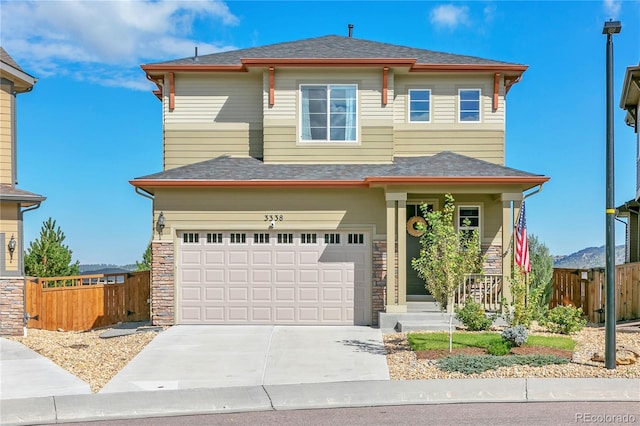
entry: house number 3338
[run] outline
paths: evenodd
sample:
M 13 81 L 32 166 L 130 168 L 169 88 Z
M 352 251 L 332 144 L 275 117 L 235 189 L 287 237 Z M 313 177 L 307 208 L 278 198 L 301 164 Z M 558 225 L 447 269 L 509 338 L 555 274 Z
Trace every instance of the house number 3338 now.
M 284 216 L 281 214 L 265 214 L 264 217 L 264 221 L 282 221 L 284 220 Z

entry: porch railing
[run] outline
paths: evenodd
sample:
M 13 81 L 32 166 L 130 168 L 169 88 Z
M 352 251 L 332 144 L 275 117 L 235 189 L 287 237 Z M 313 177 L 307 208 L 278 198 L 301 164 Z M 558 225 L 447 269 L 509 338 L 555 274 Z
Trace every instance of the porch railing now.
M 503 286 L 502 275 L 496 274 L 471 274 L 466 276 L 464 282 L 455 293 L 454 300 L 455 305 L 460 306 L 464 305 L 465 301 L 470 297 L 475 301 L 483 305 L 485 311 L 496 312 L 501 311 L 502 307 Z

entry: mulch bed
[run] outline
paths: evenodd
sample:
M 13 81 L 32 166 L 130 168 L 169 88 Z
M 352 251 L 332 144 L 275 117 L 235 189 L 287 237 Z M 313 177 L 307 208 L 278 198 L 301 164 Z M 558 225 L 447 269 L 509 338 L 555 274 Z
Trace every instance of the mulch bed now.
M 454 348 L 450 353 L 448 349 L 438 349 L 415 351 L 416 355 L 418 359 L 426 359 L 433 360 L 442 358 L 451 355 L 488 355 L 487 349 L 474 347 L 466 347 L 464 348 Z M 510 355 L 531 355 L 535 354 L 546 355 L 554 355 L 571 360 L 573 354 L 571 350 L 561 349 L 542 346 L 523 346 L 511 348 Z

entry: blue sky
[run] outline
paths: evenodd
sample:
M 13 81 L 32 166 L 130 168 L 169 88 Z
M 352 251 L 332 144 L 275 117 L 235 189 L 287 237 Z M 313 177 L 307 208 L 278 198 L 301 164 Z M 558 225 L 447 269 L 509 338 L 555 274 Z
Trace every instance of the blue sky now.
M 151 202 L 135 193 L 129 179 L 161 171 L 161 105 L 138 65 L 191 56 L 198 45 L 199 55 L 332 34 L 347 35 L 347 23 L 355 24 L 353 37 L 529 65 L 521 82 L 514 86 L 507 96 L 507 165 L 552 177 L 541 192 L 527 200 L 528 232 L 538 235 L 554 254 L 567 254 L 589 246 L 603 246 L 605 239 L 605 36 L 601 34 L 603 23 L 611 18 L 622 21 L 622 32 L 614 37 L 615 171 L 615 204 L 632 199 L 635 189 L 635 133 L 623 123 L 624 111 L 618 108 L 625 68 L 640 63 L 640 1 L 473 1 L 469 2 L 393 1 L 180 1 L 1 1 L 2 45 L 26 71 L 39 78 L 33 92 L 18 96 L 18 187 L 47 196 L 40 209 L 25 214 L 25 247 L 38 236 L 42 222 L 51 216 L 64 231 L 74 259 L 84 263 L 132 263 L 140 258 L 151 236 Z M 617 243 L 623 244 L 624 226 L 616 225 Z

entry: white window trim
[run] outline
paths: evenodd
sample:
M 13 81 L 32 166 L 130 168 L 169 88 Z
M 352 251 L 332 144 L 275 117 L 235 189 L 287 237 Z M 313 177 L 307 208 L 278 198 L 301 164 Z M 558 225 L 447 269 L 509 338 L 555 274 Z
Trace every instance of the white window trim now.
M 481 244 L 483 240 L 482 228 L 483 230 L 483 212 L 482 205 L 478 204 L 461 204 L 457 205 L 456 214 L 456 228 L 459 233 L 462 230 L 470 230 L 477 229 L 480 242 Z M 466 208 L 478 208 L 478 227 L 465 227 L 460 225 L 460 210 Z
M 462 124 L 471 123 L 478 123 L 482 122 L 483 114 L 482 116 L 483 103 L 482 88 L 474 88 L 468 87 L 470 88 L 458 88 L 457 105 L 457 122 Z M 462 111 L 461 106 L 461 98 L 460 91 L 478 91 L 479 95 L 478 116 L 478 120 L 474 121 L 463 121 L 460 116 Z
M 299 83 L 298 92 L 298 106 L 297 110 L 298 118 L 298 124 L 297 139 L 299 144 L 310 145 L 308 144 L 331 145 L 335 144 L 338 145 L 351 145 L 360 143 L 359 136 L 360 135 L 359 128 L 359 115 L 360 111 L 359 92 L 359 85 L 356 83 L 335 83 Z M 302 140 L 302 104 L 303 100 L 302 93 L 302 86 L 322 86 L 326 87 L 335 86 L 354 86 L 356 91 L 355 98 L 356 103 L 355 126 L 355 139 L 352 141 L 333 141 L 328 139 L 326 140 Z M 330 133 L 328 128 L 328 130 L 328 136 Z
M 427 124 L 432 122 L 433 110 L 432 105 L 433 107 L 432 90 L 430 89 L 413 88 L 408 90 L 407 99 L 407 118 L 409 123 Z M 429 92 L 429 120 L 425 121 L 411 121 L 411 91 L 425 91 Z

